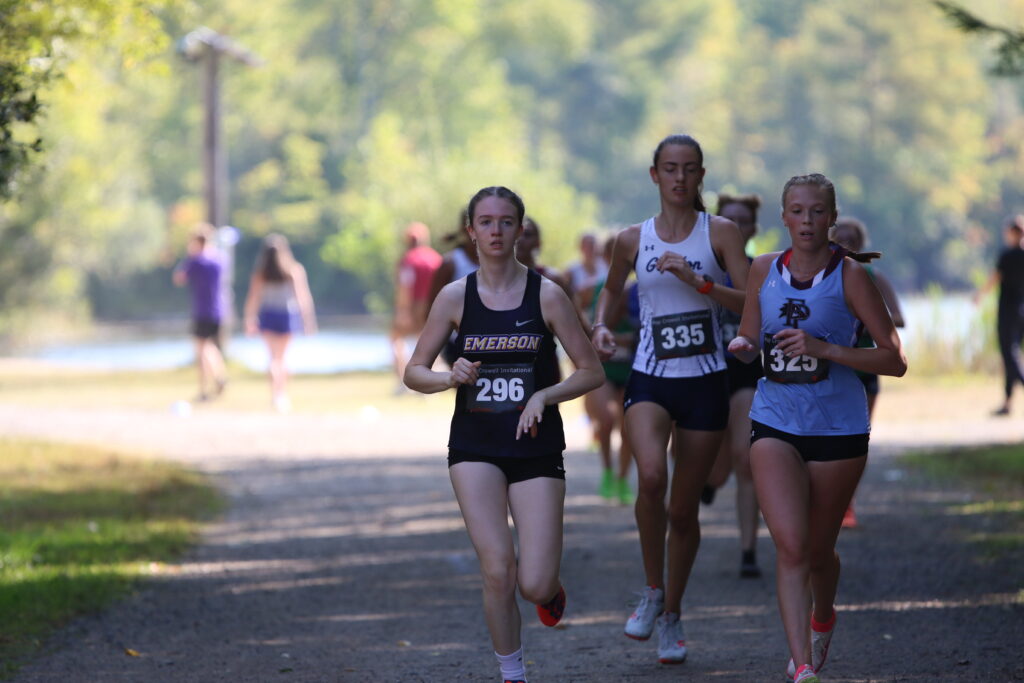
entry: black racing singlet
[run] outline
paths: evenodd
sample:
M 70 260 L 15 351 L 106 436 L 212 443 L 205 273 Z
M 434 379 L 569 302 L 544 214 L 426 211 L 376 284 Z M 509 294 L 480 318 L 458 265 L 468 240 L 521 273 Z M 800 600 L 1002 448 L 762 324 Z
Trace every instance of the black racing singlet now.
M 463 314 L 456 342 L 458 355 L 472 362 L 481 361 L 477 384 L 458 386 L 455 409 L 451 423 L 449 448 L 490 457 L 532 457 L 561 453 L 565 448 L 563 428 L 557 405 L 546 406 L 535 437 L 525 434 L 515 441 L 515 434 L 520 415 L 530 397 L 535 391 L 558 383 L 558 368 L 553 335 L 543 320 L 540 299 L 541 275 L 529 269 L 523 301 L 518 308 L 502 311 L 491 310 L 481 302 L 477 288 L 477 273 L 467 275 Z

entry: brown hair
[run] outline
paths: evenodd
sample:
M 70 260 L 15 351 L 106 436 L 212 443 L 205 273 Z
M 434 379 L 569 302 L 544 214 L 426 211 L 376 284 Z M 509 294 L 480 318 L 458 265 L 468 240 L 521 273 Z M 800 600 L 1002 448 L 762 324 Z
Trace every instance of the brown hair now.
M 652 167 L 656 168 L 662 151 L 665 147 L 670 145 L 689 146 L 696 150 L 700 165 L 703 169 L 704 159 L 702 149 L 699 143 L 692 136 L 681 134 L 675 134 L 666 137 L 658 144 L 653 154 L 653 158 Z M 706 208 L 703 202 L 702 195 L 703 181 L 697 188 L 694 205 L 697 210 L 701 212 L 706 212 Z
M 257 271 L 265 282 L 282 282 L 291 280 L 294 260 L 287 238 L 280 234 L 272 233 L 265 238 L 263 248 L 257 260 Z
M 494 196 L 505 200 L 512 204 L 516 209 L 519 224 L 521 225 L 525 217 L 525 207 L 523 201 L 516 193 L 504 186 L 491 186 L 479 190 L 470 200 L 467 207 L 467 215 L 468 221 L 471 225 L 475 217 L 475 211 L 476 205 L 486 197 Z

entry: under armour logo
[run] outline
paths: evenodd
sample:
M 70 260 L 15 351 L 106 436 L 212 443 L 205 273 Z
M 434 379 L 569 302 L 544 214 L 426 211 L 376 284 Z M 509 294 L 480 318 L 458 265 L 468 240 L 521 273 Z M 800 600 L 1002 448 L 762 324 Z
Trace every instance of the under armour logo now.
M 654 244 L 645 244 L 644 247 L 644 251 L 654 251 L 656 247 Z
M 806 299 L 787 298 L 787 302 L 780 307 L 780 316 L 785 318 L 786 325 L 795 329 L 798 328 L 799 322 L 808 319 L 810 315 L 810 310 L 806 303 Z

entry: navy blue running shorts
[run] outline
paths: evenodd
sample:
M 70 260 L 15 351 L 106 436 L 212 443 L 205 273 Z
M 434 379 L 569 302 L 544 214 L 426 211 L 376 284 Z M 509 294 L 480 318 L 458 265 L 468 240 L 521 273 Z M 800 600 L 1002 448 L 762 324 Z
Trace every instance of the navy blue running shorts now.
M 302 322 L 298 314 L 287 310 L 267 309 L 262 309 L 258 311 L 258 328 L 262 331 L 267 331 L 282 334 L 289 334 L 302 329 Z
M 726 428 L 729 412 L 729 392 L 725 370 L 701 376 L 677 378 L 656 377 L 634 370 L 630 375 L 625 391 L 624 407 L 627 411 L 631 405 L 642 402 L 652 402 L 664 407 L 678 428 L 701 431 L 720 431 Z
M 564 462 L 562 453 L 532 457 L 490 457 L 455 449 L 449 449 L 448 462 L 449 468 L 456 464 L 463 462 L 481 462 L 491 464 L 501 470 L 510 485 L 518 482 L 541 477 L 565 480 Z
M 824 462 L 844 460 L 864 456 L 868 453 L 869 433 L 848 435 L 824 436 L 817 435 L 809 436 L 797 435 L 782 431 L 752 420 L 751 444 L 763 438 L 771 438 L 780 440 L 790 444 L 795 448 L 805 462 Z

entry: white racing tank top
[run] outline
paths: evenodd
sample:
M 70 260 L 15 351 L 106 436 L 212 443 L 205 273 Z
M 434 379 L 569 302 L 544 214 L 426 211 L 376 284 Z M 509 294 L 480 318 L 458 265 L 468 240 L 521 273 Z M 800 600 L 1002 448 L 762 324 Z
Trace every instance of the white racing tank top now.
M 720 339 L 720 306 L 709 297 L 698 293 L 694 288 L 669 272 L 660 273 L 654 265 L 666 250 L 681 254 L 698 275 L 708 275 L 718 284 L 724 284 L 727 274 L 719 265 L 711 245 L 708 213 L 700 212 L 690 235 L 681 242 L 671 243 L 661 240 L 656 233 L 654 216 L 642 224 L 635 266 L 638 284 L 641 323 L 639 342 L 632 367 L 634 371 L 658 377 L 697 377 L 724 370 L 726 366 Z

